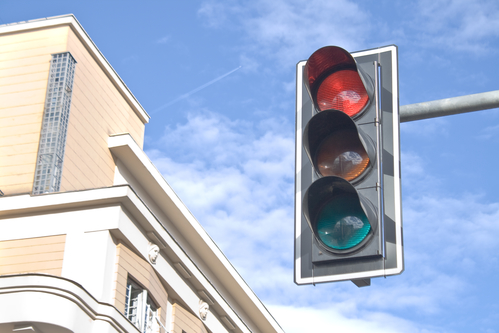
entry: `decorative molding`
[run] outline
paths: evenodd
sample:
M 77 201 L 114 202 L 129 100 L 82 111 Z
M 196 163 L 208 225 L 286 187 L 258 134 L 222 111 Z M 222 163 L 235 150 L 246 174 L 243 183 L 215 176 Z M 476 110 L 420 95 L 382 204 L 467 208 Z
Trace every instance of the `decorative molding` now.
M 159 255 L 160 250 L 159 246 L 153 243 L 149 243 L 148 250 L 148 257 L 149 261 L 153 264 L 156 264 L 156 261 Z
M 199 312 L 200 318 L 204 321 L 205 321 L 209 312 L 209 304 L 205 302 L 202 300 L 200 300 L 199 305 Z

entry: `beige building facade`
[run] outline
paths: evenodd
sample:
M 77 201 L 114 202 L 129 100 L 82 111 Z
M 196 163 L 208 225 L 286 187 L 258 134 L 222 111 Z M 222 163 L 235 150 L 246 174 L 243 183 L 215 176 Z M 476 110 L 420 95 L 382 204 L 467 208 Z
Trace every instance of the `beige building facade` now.
M 67 15 L 0 26 L 0 196 L 0 332 L 169 332 L 174 333 L 235 332 L 283 332 L 278 324 L 150 161 L 143 151 L 144 132 L 149 116 L 98 49 L 73 15 Z

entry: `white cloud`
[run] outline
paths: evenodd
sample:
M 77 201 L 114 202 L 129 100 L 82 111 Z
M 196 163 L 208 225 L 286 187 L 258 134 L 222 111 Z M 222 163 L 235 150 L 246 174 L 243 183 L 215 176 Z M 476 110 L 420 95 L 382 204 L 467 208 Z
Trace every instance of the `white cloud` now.
M 439 253 L 433 260 L 440 267 L 451 270 L 459 270 L 460 260 L 467 259 L 473 261 L 482 261 L 486 259 L 480 254 L 484 251 L 493 258 L 498 259 L 499 244 L 497 243 L 495 235 L 499 234 L 499 203 L 487 203 L 482 196 L 467 194 L 463 191 L 458 197 L 439 197 L 431 194 L 415 195 L 408 199 L 404 214 L 411 221 L 421 221 L 410 226 L 409 239 L 428 249 L 424 253 Z
M 414 196 L 419 197 L 424 193 L 431 193 L 440 187 L 441 183 L 441 180 L 435 177 L 426 170 L 430 161 L 414 152 L 403 150 L 401 158 L 403 194 L 409 193 L 411 198 Z M 410 198 L 403 196 L 404 202 Z M 413 190 L 417 188 L 417 192 Z M 404 205 L 404 215 L 405 213 L 405 207 Z
M 479 139 L 482 140 L 497 140 L 497 139 L 499 136 L 499 125 L 491 125 L 493 126 L 488 126 L 483 129 L 478 136 Z
M 127 57 L 126 57 L 121 60 L 121 63 L 124 64 L 136 63 L 139 59 L 140 58 L 136 55 L 131 55 Z
M 246 73 L 253 73 L 257 71 L 260 65 L 258 61 L 255 57 L 251 57 L 245 54 L 241 54 L 240 57 L 240 63 L 242 67 L 242 71 Z
M 171 36 L 167 35 L 169 36 L 165 36 L 156 40 L 156 43 L 159 44 L 166 44 L 171 38 Z
M 206 2 L 202 4 L 198 11 L 198 16 L 203 17 L 207 26 L 212 27 L 219 27 L 226 23 L 227 17 L 228 5 L 224 5 L 220 3 L 212 1 L 213 2 Z
M 357 311 L 346 304 L 338 304 L 335 306 L 331 306 L 319 308 L 307 307 L 298 307 L 273 305 L 269 307 L 275 317 L 287 333 L 320 332 L 364 333 L 378 333 L 376 332 L 391 333 L 399 332 L 408 333 L 425 333 L 436 332 L 429 328 L 420 329 L 418 326 L 428 326 L 426 325 L 417 324 L 380 312 L 371 312 Z
M 499 233 L 499 204 L 485 201 L 481 194 L 461 192 L 444 193 L 444 181 L 431 175 L 428 157 L 403 149 L 402 156 L 404 196 L 403 210 L 406 271 L 400 276 L 372 280 L 372 287 L 358 289 L 350 282 L 297 287 L 293 282 L 293 204 L 294 152 L 293 124 L 277 117 L 255 122 L 235 120 L 207 111 L 190 113 L 185 122 L 167 128 L 155 150 L 148 153 L 165 177 L 254 290 L 268 306 L 287 332 L 327 331 L 354 332 L 445 332 L 444 328 L 425 325 L 426 320 L 447 327 L 444 321 L 451 320 L 456 313 L 468 315 L 459 303 L 468 302 L 473 307 L 476 278 L 498 270 L 486 266 L 499 262 L 499 246 L 493 237 Z M 390 21 L 373 21 L 376 11 L 365 10 L 352 1 L 290 0 L 242 2 L 228 1 L 205 1 L 197 13 L 207 26 L 217 29 L 231 29 L 242 36 L 233 47 L 238 51 L 242 72 L 261 74 L 272 81 L 273 87 L 280 85 L 287 95 L 292 94 L 295 85 L 293 75 L 283 79 L 279 68 L 292 69 L 298 60 L 306 58 L 317 48 L 329 44 L 341 45 L 349 51 L 372 46 L 367 44 L 382 29 L 383 40 L 391 40 L 391 35 L 414 46 L 470 51 L 476 46 L 482 51 L 487 49 L 487 43 L 499 36 L 497 3 L 490 1 L 427 0 L 393 5 L 411 9 Z M 446 117 L 404 124 L 400 127 L 412 144 L 411 138 L 434 140 L 437 133 L 446 137 L 452 134 Z M 449 66 L 447 56 L 439 54 L 433 55 L 435 67 Z M 488 136 L 495 134 L 496 128 L 491 127 L 482 132 Z M 479 314 L 470 314 L 471 321 L 477 321 Z M 269 104 L 278 102 L 267 99 Z
M 486 51 L 490 51 L 490 41 L 499 38 L 499 2 L 492 0 L 420 0 L 417 5 L 418 14 L 415 19 L 412 27 L 421 32 L 420 41 L 426 45 L 430 45 L 445 48 L 468 51 L 475 53 L 481 53 Z
M 374 280 L 371 287 L 359 289 L 349 282 L 311 286 L 297 286 L 292 282 L 293 266 L 293 204 L 294 150 L 293 125 L 280 118 L 272 118 L 255 123 L 231 119 L 207 111 L 189 114 L 186 122 L 166 129 L 157 146 L 162 148 L 147 152 L 157 167 L 242 275 L 266 304 L 276 304 L 270 308 L 287 332 L 326 331 L 331 327 L 343 332 L 422 332 L 443 331 L 412 320 L 411 312 L 431 317 L 441 317 L 472 289 L 474 274 L 484 274 L 476 267 L 484 267 L 485 260 L 499 261 L 497 254 L 486 259 L 481 252 L 499 253 L 499 245 L 495 240 L 495 235 L 499 234 L 499 204 L 482 202 L 481 196 L 463 193 L 441 196 L 430 188 L 439 185 L 426 171 L 426 160 L 414 153 L 404 152 L 404 186 L 409 186 L 404 201 L 404 224 L 406 271 L 400 276 Z M 306 330 L 303 323 L 314 323 L 315 327 Z
M 392 19 L 386 20 L 371 9 L 349 0 L 285 0 L 241 2 L 231 0 L 223 1 L 206 0 L 198 11 L 198 15 L 207 26 L 214 28 L 228 28 L 240 31 L 247 37 L 245 52 L 265 56 L 276 61 L 285 66 L 307 58 L 317 48 L 327 45 L 339 45 L 350 51 L 393 43 L 402 44 L 410 47 L 419 46 L 476 53 L 494 52 L 492 43 L 499 38 L 499 3 L 494 0 L 421 0 L 414 2 L 395 3 L 391 6 L 384 5 L 383 11 L 393 11 Z M 444 58 L 439 61 L 448 61 Z
M 209 26 L 221 26 L 228 23 L 228 17 L 233 18 L 237 23 L 231 25 L 243 29 L 249 40 L 246 48 L 274 59 L 286 66 L 296 63 L 300 59 L 306 59 L 316 49 L 325 45 L 340 45 L 348 50 L 353 51 L 357 50 L 370 32 L 371 27 L 368 13 L 367 13 L 352 1 L 342 0 L 331 1 L 325 0 L 297 0 L 289 1 L 281 0 L 269 1 L 259 0 L 240 5 L 232 1 L 221 4 L 220 2 L 208 1 L 202 5 L 198 13 Z
M 446 117 L 438 117 L 434 118 L 416 121 L 402 123 L 400 127 L 402 135 L 407 134 L 415 135 L 415 134 L 419 137 L 426 137 L 424 138 L 432 137 L 436 134 L 442 135 L 443 134 L 447 136 L 448 134 L 449 123 Z
M 189 115 L 188 122 L 173 129 L 167 129 L 161 143 L 168 147 L 169 156 L 158 150 L 148 152 L 155 164 L 203 224 L 208 231 L 234 263 L 246 263 L 249 269 L 256 268 L 260 260 L 274 250 L 278 253 L 277 247 L 292 239 L 292 228 L 287 228 L 282 240 L 270 240 L 278 234 L 285 221 L 292 221 L 292 201 L 286 200 L 292 198 L 293 184 L 294 148 L 291 126 L 280 119 L 267 120 L 255 125 L 241 121 L 231 121 L 224 117 L 210 113 Z M 248 259 L 248 253 L 253 254 Z
M 422 265 L 429 254 L 439 254 L 431 259 L 434 264 L 446 271 L 459 271 L 462 265 L 466 266 L 473 262 L 487 260 L 492 258 L 485 258 L 480 254 L 487 249 L 495 259 L 499 259 L 499 255 L 492 255 L 499 252 L 499 244 L 495 240 L 495 236 L 499 231 L 499 203 L 489 202 L 479 193 L 469 193 L 464 189 L 459 193 L 443 193 L 439 190 L 441 181 L 430 174 L 426 170 L 427 165 L 431 163 L 415 153 L 403 152 L 402 157 L 402 163 L 403 185 L 405 190 L 404 205 L 404 229 L 405 243 L 413 243 L 423 247 L 426 251 L 408 252 L 414 260 L 420 260 Z

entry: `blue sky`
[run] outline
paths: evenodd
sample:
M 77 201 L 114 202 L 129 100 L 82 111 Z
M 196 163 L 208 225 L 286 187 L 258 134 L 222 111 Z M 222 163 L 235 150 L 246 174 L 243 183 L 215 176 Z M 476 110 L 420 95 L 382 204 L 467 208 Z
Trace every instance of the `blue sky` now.
M 499 271 L 499 179 L 497 174 L 499 134 L 499 109 L 401 124 L 401 134 L 405 272 L 399 276 L 373 279 L 370 287 L 358 288 L 349 281 L 311 286 L 298 286 L 293 283 L 293 240 L 295 65 L 321 46 L 336 45 L 354 51 L 392 44 L 399 46 L 399 80 L 401 105 L 495 90 L 499 89 L 499 2 L 466 0 L 374 1 L 323 0 L 185 1 L 43 1 L 1 0 L 0 5 L 0 24 L 73 13 L 152 118 L 146 129 L 145 150 L 160 171 L 287 332 L 499 332 L 499 290 L 497 286 Z

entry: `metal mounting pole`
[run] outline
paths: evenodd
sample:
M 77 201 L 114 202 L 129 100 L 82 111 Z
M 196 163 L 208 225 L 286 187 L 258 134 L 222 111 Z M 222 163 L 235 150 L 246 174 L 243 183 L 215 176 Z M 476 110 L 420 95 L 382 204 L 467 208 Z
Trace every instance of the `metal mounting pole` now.
M 431 118 L 457 114 L 483 110 L 495 108 L 499 108 L 499 90 L 494 91 L 457 97 L 432 101 L 401 106 L 400 109 L 400 122 L 406 122 Z

